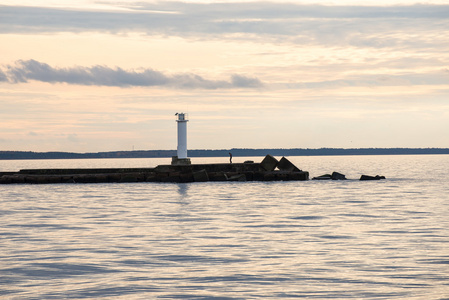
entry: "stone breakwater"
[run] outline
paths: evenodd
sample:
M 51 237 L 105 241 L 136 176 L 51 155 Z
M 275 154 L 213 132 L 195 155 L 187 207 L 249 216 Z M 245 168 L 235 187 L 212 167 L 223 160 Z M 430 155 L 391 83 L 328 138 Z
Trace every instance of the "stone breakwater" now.
M 173 182 L 177 183 L 192 182 L 223 181 L 288 181 L 295 180 L 300 181 L 309 179 L 309 172 L 300 170 L 283 156 L 279 161 L 271 155 L 267 155 L 260 164 L 250 161 L 243 163 L 198 164 L 184 165 L 160 165 L 154 168 L 107 168 L 85 169 L 24 169 L 17 172 L 0 172 L 0 184 L 43 184 L 66 183 L 105 183 L 128 182 Z

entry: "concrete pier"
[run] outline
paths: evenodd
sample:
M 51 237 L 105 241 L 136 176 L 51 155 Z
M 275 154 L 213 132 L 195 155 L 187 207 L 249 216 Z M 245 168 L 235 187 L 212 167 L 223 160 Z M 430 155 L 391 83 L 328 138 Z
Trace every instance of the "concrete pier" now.
M 268 156 L 260 163 L 249 162 L 245 163 L 194 164 L 166 165 L 160 165 L 154 168 L 106 168 L 84 169 L 24 169 L 17 172 L 0 172 L 0 184 L 40 184 L 63 183 L 104 183 L 127 182 L 176 182 L 180 183 L 187 182 L 226 181 L 288 181 L 295 180 L 300 181 L 309 179 L 309 172 L 300 170 L 283 157 L 280 168 L 276 168 L 278 162 L 273 156 Z

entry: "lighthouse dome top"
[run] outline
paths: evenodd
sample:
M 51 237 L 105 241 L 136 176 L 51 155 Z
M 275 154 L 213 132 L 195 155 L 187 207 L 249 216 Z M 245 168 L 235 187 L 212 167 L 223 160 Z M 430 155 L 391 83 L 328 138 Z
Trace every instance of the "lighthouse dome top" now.
M 178 121 L 184 122 L 188 121 L 188 114 L 186 113 L 180 112 L 182 113 L 176 113 L 175 116 L 177 116 L 177 121 L 180 122 Z

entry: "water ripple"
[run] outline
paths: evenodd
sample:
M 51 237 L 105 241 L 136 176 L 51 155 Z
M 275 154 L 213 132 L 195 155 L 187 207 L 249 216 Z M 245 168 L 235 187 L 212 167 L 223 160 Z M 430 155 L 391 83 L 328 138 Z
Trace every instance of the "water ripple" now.
M 362 182 L 355 180 L 332 182 L 215 182 L 192 184 L 157 184 L 153 183 L 29 185 L 0 186 L 0 298 L 13 299 L 278 299 L 298 298 L 319 299 L 447 299 L 449 284 L 449 257 L 447 253 L 449 238 L 449 189 L 443 176 L 449 168 L 449 156 L 384 156 L 378 157 L 298 157 L 291 160 L 302 168 L 325 173 L 324 164 L 328 163 L 351 178 L 357 178 L 361 170 L 369 174 L 381 174 L 388 177 L 384 182 Z

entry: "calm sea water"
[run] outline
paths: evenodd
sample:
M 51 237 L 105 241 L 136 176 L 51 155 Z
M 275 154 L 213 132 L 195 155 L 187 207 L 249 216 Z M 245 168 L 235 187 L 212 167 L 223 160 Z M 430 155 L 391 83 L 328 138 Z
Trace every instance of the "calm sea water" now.
M 449 156 L 411 156 L 288 157 L 299 167 L 310 172 L 312 177 L 338 170 L 352 180 L 341 181 L 273 182 L 219 182 L 179 184 L 137 183 L 107 184 L 3 185 L 0 189 L 0 299 L 287 299 L 294 298 L 327 299 L 449 299 Z M 169 162 L 169 159 L 0 161 L 0 170 L 7 171 L 25 168 L 93 167 L 150 167 Z M 357 181 L 361 174 L 387 176 L 383 181 Z M 196 159 L 192 162 L 227 162 L 226 158 Z

